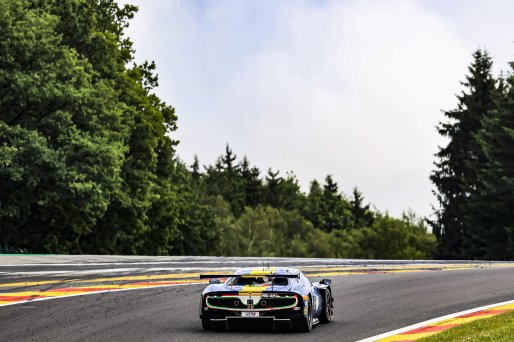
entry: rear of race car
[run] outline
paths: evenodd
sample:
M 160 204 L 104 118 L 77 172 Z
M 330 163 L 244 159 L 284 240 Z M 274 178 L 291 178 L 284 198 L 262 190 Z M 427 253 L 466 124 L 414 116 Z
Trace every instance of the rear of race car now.
M 311 314 L 309 296 L 303 293 L 298 285 L 299 273 L 292 269 L 262 269 L 251 268 L 238 270 L 234 275 L 201 275 L 201 278 L 229 278 L 224 284 L 215 279 L 203 292 L 200 304 L 200 316 L 204 330 L 223 328 L 228 330 L 249 328 L 260 329 L 281 329 L 296 328 L 304 326 L 307 319 Z
M 308 297 L 292 292 L 263 292 L 259 293 L 251 292 L 213 292 L 202 295 L 200 310 L 200 317 L 204 326 L 207 330 L 211 328 L 238 329 L 252 328 L 261 329 L 287 329 L 294 328 L 297 324 L 294 323 L 303 321 L 307 314 Z

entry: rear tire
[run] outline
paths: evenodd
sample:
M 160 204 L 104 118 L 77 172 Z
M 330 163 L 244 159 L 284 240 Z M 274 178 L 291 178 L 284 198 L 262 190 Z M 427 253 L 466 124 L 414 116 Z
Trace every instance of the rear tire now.
M 313 315 L 312 308 L 310 300 L 309 299 L 308 306 L 308 313 L 307 317 L 301 317 L 295 322 L 294 327 L 296 331 L 303 332 L 309 332 L 312 330 L 313 322 Z
M 333 299 L 331 295 L 331 290 L 327 289 L 323 292 L 325 292 L 325 296 L 322 311 L 319 317 L 319 319 L 320 323 L 324 323 L 324 324 L 328 323 L 332 320 L 333 316 Z
M 208 331 L 212 330 L 212 327 L 210 323 L 210 320 L 205 318 L 202 318 L 202 324 L 203 330 Z

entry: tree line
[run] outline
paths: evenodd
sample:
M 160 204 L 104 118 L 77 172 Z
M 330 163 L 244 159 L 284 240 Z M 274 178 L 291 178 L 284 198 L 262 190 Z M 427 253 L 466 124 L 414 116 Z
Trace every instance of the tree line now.
M 356 187 L 350 196 L 344 195 L 330 174 L 322 183 L 313 180 L 307 193 L 302 192 L 294 173 L 281 174 L 270 169 L 264 174 L 245 157 L 239 160 L 229 146 L 213 165 L 202 166 L 197 157 L 192 165 L 187 165 L 176 155 L 174 135 L 177 118 L 174 108 L 155 95 L 158 79 L 153 62 L 135 63 L 133 45 L 124 32 L 138 8 L 131 5 L 120 6 L 114 0 L 0 0 L 0 249 L 5 251 L 20 250 L 36 253 L 80 253 L 103 254 L 283 256 L 375 258 L 411 259 L 432 257 L 435 248 L 435 237 L 428 233 L 424 220 L 409 212 L 396 219 L 371 207 Z
M 493 60 L 485 50 L 476 50 L 473 55 L 473 61 L 462 85 L 464 89 L 457 97 L 459 103 L 455 109 L 444 112 L 447 120 L 438 126 L 439 133 L 448 139 L 448 143 L 440 148 L 436 156 L 435 168 L 431 175 L 438 201 L 434 217 L 430 223 L 438 240 L 438 256 L 447 259 L 471 259 L 512 260 L 514 256 L 514 85 L 513 63 L 510 64 L 510 71 L 497 77 L 492 74 Z
M 323 183 L 313 180 L 307 193 L 302 193 L 296 176 L 291 171 L 281 176 L 279 171 L 269 170 L 264 174 L 245 157 L 238 161 L 236 156 L 227 144 L 224 154 L 213 165 L 203 166 L 203 172 L 197 157 L 190 167 L 191 184 L 201 203 L 214 210 L 214 230 L 216 234 L 211 246 L 217 246 L 217 254 L 226 255 L 327 257 L 352 258 L 421 259 L 432 256 L 435 246 L 435 237 L 428 233 L 424 220 L 411 212 L 407 212 L 400 218 L 394 218 L 370 207 L 358 189 L 354 188 L 351 196 L 344 195 L 331 175 L 327 175 Z M 208 249 L 195 252 L 201 254 L 209 253 Z

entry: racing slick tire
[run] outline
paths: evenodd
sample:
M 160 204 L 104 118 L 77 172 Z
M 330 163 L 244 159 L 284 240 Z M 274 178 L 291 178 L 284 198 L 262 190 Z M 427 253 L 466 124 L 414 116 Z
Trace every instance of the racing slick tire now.
M 212 330 L 212 327 L 209 319 L 205 318 L 202 318 L 202 324 L 203 330 L 208 331 Z
M 304 332 L 309 332 L 312 330 L 313 322 L 313 317 L 312 306 L 310 301 L 309 299 L 308 306 L 308 313 L 307 317 L 301 317 L 296 320 L 295 321 L 293 326 L 295 331 Z
M 325 292 L 325 296 L 323 304 L 322 311 L 319 317 L 319 322 L 324 324 L 328 323 L 332 320 L 333 314 L 333 299 L 331 295 L 331 290 L 327 289 L 323 292 Z

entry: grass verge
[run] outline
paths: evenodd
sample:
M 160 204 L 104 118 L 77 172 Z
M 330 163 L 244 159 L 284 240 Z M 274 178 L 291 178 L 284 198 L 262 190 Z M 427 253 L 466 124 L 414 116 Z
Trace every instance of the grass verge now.
M 509 342 L 514 341 L 514 310 L 506 313 L 497 315 L 492 317 L 478 320 L 451 328 L 443 332 L 418 340 L 420 342 L 467 341 L 494 341 Z

